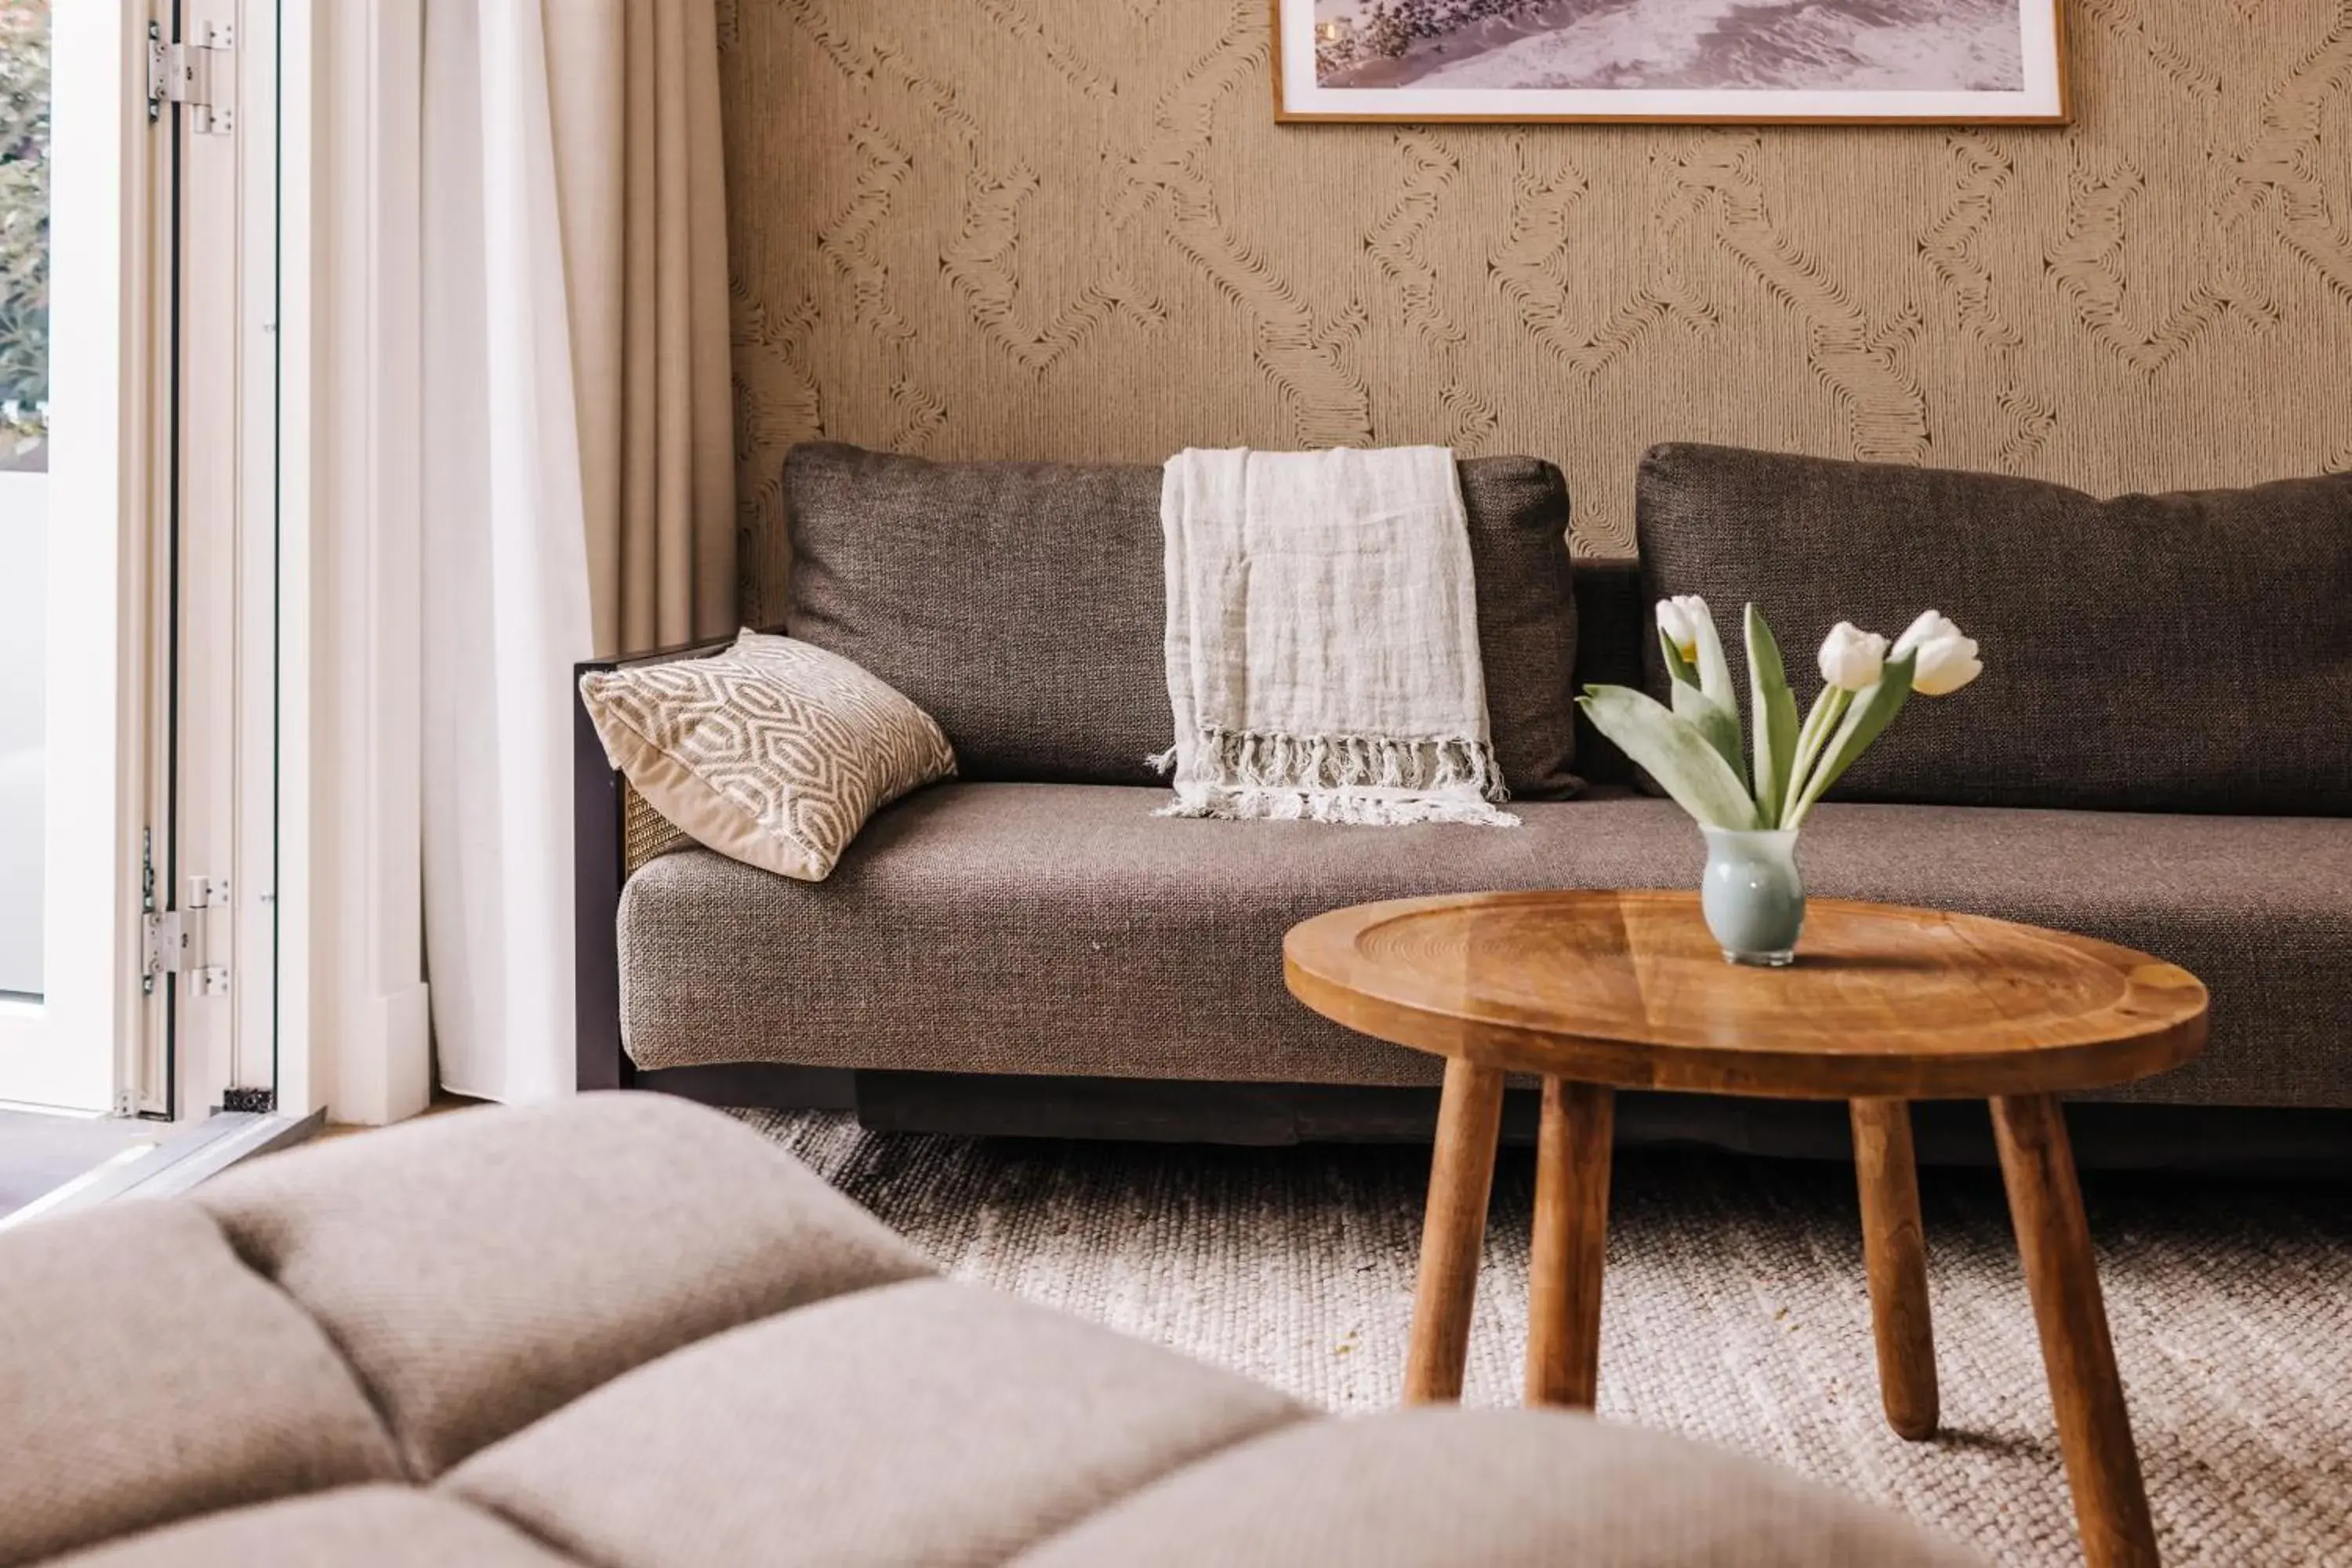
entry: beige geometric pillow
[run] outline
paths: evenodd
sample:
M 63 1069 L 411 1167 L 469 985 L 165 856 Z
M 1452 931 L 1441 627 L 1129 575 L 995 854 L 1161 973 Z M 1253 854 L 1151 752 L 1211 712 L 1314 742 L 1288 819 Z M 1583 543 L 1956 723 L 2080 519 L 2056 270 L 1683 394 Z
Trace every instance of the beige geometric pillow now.
M 956 773 L 954 752 L 936 722 L 902 694 L 845 658 L 798 640 L 745 630 L 724 654 L 585 675 L 581 692 L 610 762 L 651 806 L 699 843 L 739 860 L 797 879 L 822 881 L 869 816 L 909 791 Z

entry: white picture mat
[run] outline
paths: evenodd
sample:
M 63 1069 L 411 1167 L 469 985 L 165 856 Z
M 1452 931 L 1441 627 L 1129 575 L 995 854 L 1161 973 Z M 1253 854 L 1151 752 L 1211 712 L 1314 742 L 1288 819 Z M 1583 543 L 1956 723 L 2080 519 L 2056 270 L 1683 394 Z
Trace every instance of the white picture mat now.
M 1961 121 L 1979 120 L 2058 121 L 2066 114 L 2059 28 L 2059 0 L 2021 0 L 2025 85 L 2017 91 L 1693 89 L 1330 89 L 1317 84 L 1312 0 L 1277 0 L 1281 69 L 1279 104 L 1281 118 L 1488 119 L 1503 121 L 1559 119 L 1698 121 L 1729 122 L 1900 120 Z

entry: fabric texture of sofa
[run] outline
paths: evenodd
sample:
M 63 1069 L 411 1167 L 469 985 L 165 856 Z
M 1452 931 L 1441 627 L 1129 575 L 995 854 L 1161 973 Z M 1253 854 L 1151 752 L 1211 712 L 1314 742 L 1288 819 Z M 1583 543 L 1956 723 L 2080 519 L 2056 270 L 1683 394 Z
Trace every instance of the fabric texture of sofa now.
M 685 1568 L 776 1565 L 1429 1564 L 1948 1565 L 1972 1560 L 1884 1513 L 1741 1457 L 1565 1413 L 1424 1412 L 1333 1422 L 1268 1388 L 1048 1310 L 943 1279 L 898 1237 L 748 1129 L 664 1096 L 628 1094 L 524 1110 L 467 1111 L 253 1163 L 184 1198 L 130 1204 L 31 1224 L 0 1237 L 0 1568 L 273 1568 L 277 1565 Z
M 1677 446 L 1654 452 L 1642 472 L 1644 563 L 1578 561 L 1570 607 L 1487 574 L 1527 554 L 1480 553 L 1480 599 L 1510 597 L 1516 637 L 1572 645 L 1573 674 L 1532 658 L 1516 670 L 1552 669 L 1549 727 L 1570 723 L 1575 687 L 1645 679 L 1653 592 L 1708 592 L 1730 635 L 1743 584 L 1770 604 L 1792 648 L 1846 614 L 1885 626 L 1933 605 L 1987 637 L 1988 663 L 2024 668 L 1906 718 L 1937 744 L 1924 753 L 1900 731 L 1808 825 L 1801 857 L 1811 892 L 1943 907 L 2063 928 L 2148 951 L 2198 973 L 2213 992 L 2212 1039 L 2200 1061 L 2123 1091 L 2129 1100 L 2226 1107 L 2351 1108 L 2352 755 L 2336 728 L 2294 736 L 2228 811 L 2247 725 L 2304 723 L 2352 689 L 2352 476 L 2197 497 L 2095 500 L 2048 485 Z M 987 774 L 919 792 L 871 822 L 824 885 L 793 885 L 699 850 L 622 861 L 625 795 L 592 755 L 582 773 L 582 1082 L 740 1061 L 896 1072 L 1266 1084 L 1429 1085 L 1438 1064 L 1333 1026 L 1292 1002 L 1281 982 L 1280 938 L 1296 921 L 1353 901 L 1486 888 L 1695 886 L 1703 858 L 1696 831 L 1671 804 L 1643 795 L 1623 758 L 1587 728 L 1575 740 L 1578 798 L 1518 800 L 1521 830 L 1170 821 L 1151 815 L 1164 795 L 1123 773 L 1013 764 L 1044 742 L 1009 735 Z M 1166 742 L 1154 468 L 925 463 L 831 447 L 796 451 L 786 467 L 793 540 L 808 555 L 790 627 L 916 688 L 961 668 L 1017 673 L 1018 684 L 941 719 L 961 751 L 986 750 L 992 724 L 1084 723 L 1104 759 Z M 1567 524 L 1548 464 L 1464 464 L 1465 496 L 1522 521 L 1498 534 Z M 2271 586 L 2300 571 L 2314 581 L 2287 591 L 2300 668 L 2267 695 L 2243 680 Z M 2137 795 L 2110 752 L 2170 695 L 2214 712 L 2164 720 Z M 989 590 L 941 583 L 974 540 L 1032 563 Z M 2066 572 L 2101 600 L 2067 647 Z M 1091 563 L 1058 592 L 1039 560 L 1075 550 Z M 2133 565 L 2146 529 L 2169 552 L 2160 571 Z M 2260 537 L 2291 559 L 2238 564 Z M 2197 669 L 2197 617 L 2222 647 Z M 921 572 L 897 563 L 910 534 L 925 539 Z M 1837 571 L 1849 603 L 1806 585 Z M 923 496 L 942 497 L 928 532 Z
M 1986 673 L 1961 701 L 1920 703 L 1841 781 L 1840 798 L 1958 805 L 2340 817 L 2352 813 L 2352 754 L 2341 717 L 2352 709 L 2352 473 L 2289 479 L 2239 489 L 2096 499 L 2063 486 L 2021 478 L 1762 453 L 1704 445 L 1664 445 L 1644 457 L 1637 493 L 1637 535 L 1646 597 L 1697 593 L 1728 614 L 1753 599 L 1796 648 L 1843 618 L 1895 634 L 1922 607 L 1944 611 L 1986 648 Z M 1662 657 L 1647 643 L 1653 691 L 1665 691 Z
M 1172 742 L 1164 647 L 1165 596 L 1158 466 L 940 462 L 822 443 L 794 449 L 783 479 L 793 555 L 787 622 L 795 636 L 847 657 L 908 696 L 942 724 L 968 780 L 1155 784 L 1161 781 L 1147 761 Z M 1571 516 L 1565 481 L 1556 467 L 1528 458 L 1486 458 L 1457 465 L 1478 592 L 1478 637 L 1497 760 L 1516 798 L 1557 799 L 1575 794 L 1573 725 L 1558 695 L 1571 678 L 1577 630 L 1567 536 Z

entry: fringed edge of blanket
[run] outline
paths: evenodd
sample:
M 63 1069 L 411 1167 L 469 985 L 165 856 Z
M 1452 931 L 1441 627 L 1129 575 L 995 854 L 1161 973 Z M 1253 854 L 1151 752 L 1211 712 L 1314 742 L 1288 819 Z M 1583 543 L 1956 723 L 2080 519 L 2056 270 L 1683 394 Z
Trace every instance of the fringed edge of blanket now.
M 1516 827 L 1519 819 L 1489 803 L 1507 798 L 1489 741 L 1469 736 L 1420 739 L 1355 735 L 1308 736 L 1211 727 L 1203 731 L 1192 775 L 1175 782 L 1177 800 L 1160 811 L 1160 816 L 1236 819 L 1309 820 L 1372 826 L 1440 822 Z M 1150 760 L 1164 772 L 1175 764 L 1173 749 Z

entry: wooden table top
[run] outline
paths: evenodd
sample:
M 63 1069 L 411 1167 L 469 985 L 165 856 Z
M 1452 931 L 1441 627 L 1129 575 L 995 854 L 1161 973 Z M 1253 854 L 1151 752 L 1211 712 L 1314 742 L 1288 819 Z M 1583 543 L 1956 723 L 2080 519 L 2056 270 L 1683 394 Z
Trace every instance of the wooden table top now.
M 1306 1005 L 1359 1032 L 1417 1049 L 1504 1068 L 1601 1084 L 1793 1098 L 1969 1098 L 2058 1092 L 2119 1084 L 2192 1059 L 2206 1040 L 2207 990 L 2191 973 L 2143 953 L 2076 935 L 1973 916 L 1839 900 L 1811 899 L 1796 964 L 1778 970 L 1728 964 L 1706 929 L 1695 893 L 1643 891 L 1543 891 L 1454 895 L 1354 906 L 1300 922 L 1285 938 L 1286 981 Z

